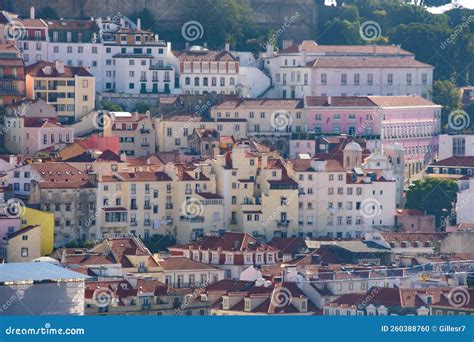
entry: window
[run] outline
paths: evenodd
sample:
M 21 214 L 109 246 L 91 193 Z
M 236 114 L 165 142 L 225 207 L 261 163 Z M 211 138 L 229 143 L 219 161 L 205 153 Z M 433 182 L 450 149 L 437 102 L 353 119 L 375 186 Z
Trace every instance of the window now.
M 341 85 L 346 85 L 347 83 L 347 74 L 341 74 Z
M 321 73 L 321 83 L 322 85 L 326 85 L 327 83 L 327 74 L 323 73 L 322 75 Z
M 465 138 L 459 138 L 453 137 L 453 156 L 465 156 Z
M 373 85 L 373 74 L 369 73 L 367 76 L 367 84 L 369 85 Z
M 388 85 L 392 85 L 393 83 L 393 74 L 391 73 L 390 72 L 387 76 L 387 81 Z
M 28 248 L 21 248 L 21 256 L 24 257 L 28 257 Z

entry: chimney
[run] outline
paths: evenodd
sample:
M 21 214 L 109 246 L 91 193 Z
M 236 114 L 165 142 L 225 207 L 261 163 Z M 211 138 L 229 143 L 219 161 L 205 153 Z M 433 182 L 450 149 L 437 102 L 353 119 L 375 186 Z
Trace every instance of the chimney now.
M 289 48 L 290 47 L 294 45 L 294 42 L 292 40 L 288 39 L 284 39 L 283 42 L 283 49 Z
M 204 42 L 203 47 L 206 48 L 208 47 L 208 43 L 206 42 Z
M 266 45 L 266 55 L 268 58 L 272 58 L 274 55 L 274 48 L 273 43 L 272 45 L 269 41 Z
M 30 19 L 35 19 L 35 8 L 36 7 L 32 6 L 30 8 Z
M 268 163 L 268 154 L 264 153 L 262 153 L 261 158 L 261 168 L 263 169 L 267 167 Z
M 57 71 L 59 74 L 63 74 L 64 72 L 64 62 L 62 61 L 56 60 L 55 63 L 55 67 Z
M 138 18 L 137 21 L 137 30 L 141 30 L 141 18 Z
M 230 50 L 230 44 L 229 43 L 225 43 L 225 51 L 229 52 Z
M 327 102 L 330 107 L 332 104 L 332 97 L 330 96 L 327 97 Z
M 186 42 L 185 47 L 185 51 L 189 51 L 189 42 Z
M 123 29 L 125 26 L 125 18 L 121 17 L 120 18 L 120 25 Z

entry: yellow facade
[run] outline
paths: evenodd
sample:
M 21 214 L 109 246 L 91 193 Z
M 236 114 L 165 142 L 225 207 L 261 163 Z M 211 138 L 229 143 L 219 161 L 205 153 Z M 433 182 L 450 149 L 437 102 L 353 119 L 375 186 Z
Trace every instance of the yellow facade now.
M 21 217 L 22 219 L 22 224 L 21 228 L 28 226 L 41 225 L 41 256 L 47 255 L 53 252 L 54 238 L 54 214 L 30 208 L 25 208 L 25 211 Z

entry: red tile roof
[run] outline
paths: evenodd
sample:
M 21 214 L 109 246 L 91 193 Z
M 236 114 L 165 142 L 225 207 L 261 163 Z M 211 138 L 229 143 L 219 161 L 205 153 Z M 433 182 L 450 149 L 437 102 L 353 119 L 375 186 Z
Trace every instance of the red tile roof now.
M 31 76 L 36 77 L 46 77 L 57 78 L 61 77 L 66 78 L 72 78 L 75 76 L 80 76 L 91 77 L 93 76 L 86 68 L 82 67 L 73 67 L 64 65 L 64 71 L 61 73 L 59 73 L 56 67 L 56 64 L 52 62 L 40 61 L 26 67 L 26 73 Z M 43 68 L 50 67 L 51 69 L 51 74 L 45 74 Z

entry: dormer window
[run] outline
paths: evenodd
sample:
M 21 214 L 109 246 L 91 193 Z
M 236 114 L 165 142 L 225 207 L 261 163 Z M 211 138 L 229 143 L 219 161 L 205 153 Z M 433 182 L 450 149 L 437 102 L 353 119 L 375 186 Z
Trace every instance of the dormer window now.
M 244 310 L 247 311 L 251 311 L 251 302 L 250 298 L 245 298 L 244 300 L 245 306 Z

